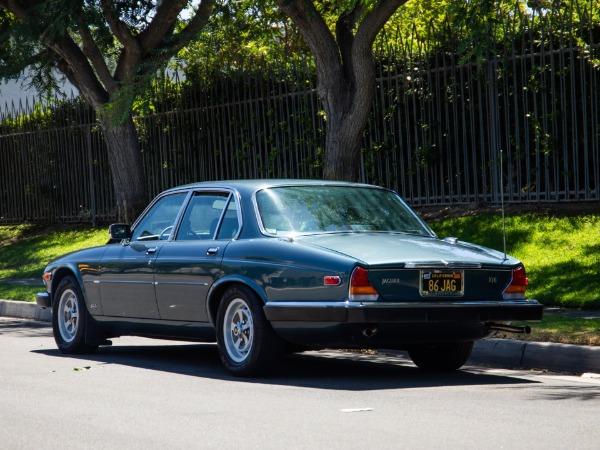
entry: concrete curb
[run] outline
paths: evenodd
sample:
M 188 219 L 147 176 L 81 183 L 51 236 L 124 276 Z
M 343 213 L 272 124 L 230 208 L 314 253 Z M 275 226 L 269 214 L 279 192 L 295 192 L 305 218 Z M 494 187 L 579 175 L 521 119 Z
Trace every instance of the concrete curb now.
M 600 347 L 534 342 L 505 339 L 487 339 L 487 340 L 476 341 L 469 363 L 481 364 L 493 367 L 529 369 L 537 369 L 575 373 L 600 373 Z M 0 316 L 30 319 L 47 322 L 51 322 L 51 313 L 49 309 L 42 309 L 34 303 L 6 300 L 0 300 Z
M 20 301 L 0 300 L 0 318 L 2 316 L 19 318 L 30 319 L 47 322 L 51 322 L 51 313 L 50 309 L 43 309 L 39 307 L 34 303 Z
M 522 341 L 506 339 L 487 339 L 475 343 L 469 362 L 479 363 L 496 367 L 501 367 L 531 369 L 539 369 L 579 373 L 600 373 L 600 347 L 538 342 Z

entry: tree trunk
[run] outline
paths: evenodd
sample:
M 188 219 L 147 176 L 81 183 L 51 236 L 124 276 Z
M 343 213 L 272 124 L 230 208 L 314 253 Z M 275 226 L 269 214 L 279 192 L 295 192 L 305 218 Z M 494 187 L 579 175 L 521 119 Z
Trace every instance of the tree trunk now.
M 280 9 L 288 15 L 298 27 L 315 58 L 317 73 L 317 91 L 324 105 L 326 121 L 326 144 L 324 156 L 324 178 L 351 181 L 359 181 L 360 153 L 363 132 L 366 127 L 376 89 L 373 62 L 373 43 L 377 34 L 384 26 L 392 15 L 406 0 L 356 0 L 352 2 L 341 2 L 348 8 L 339 15 L 335 25 L 335 37 L 313 0 L 274 0 Z
M 336 82 L 332 82 L 319 73 L 318 90 L 323 103 L 326 117 L 326 144 L 323 163 L 323 178 L 331 180 L 359 181 L 359 174 L 361 163 L 361 149 L 363 142 L 363 136 L 368 120 L 376 90 L 371 59 L 360 60 L 361 67 L 349 76 L 345 76 L 339 71 L 340 76 Z
M 116 199 L 118 220 L 131 224 L 144 209 L 148 202 L 147 185 L 142 157 L 139 147 L 136 130 L 132 117 L 130 116 L 117 126 L 111 124 L 110 118 L 104 117 L 101 122 L 108 153 Z
M 326 126 L 326 144 L 323 165 L 323 178 L 330 180 L 359 181 L 360 156 L 360 152 L 362 140 L 362 135 L 365 125 L 343 117 L 350 117 L 346 114 L 341 118 L 326 112 L 327 121 Z

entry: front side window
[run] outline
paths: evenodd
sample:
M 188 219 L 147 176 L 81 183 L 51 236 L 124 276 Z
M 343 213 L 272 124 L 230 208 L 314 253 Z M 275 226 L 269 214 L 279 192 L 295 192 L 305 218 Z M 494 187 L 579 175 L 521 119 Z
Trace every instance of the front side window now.
M 362 187 L 340 186 L 326 186 L 289 186 L 265 189 L 256 193 L 256 202 L 264 230 L 269 234 L 288 235 L 303 233 L 334 232 L 399 232 L 431 236 L 431 232 L 427 227 L 396 194 L 388 190 Z
M 132 236 L 132 241 L 143 240 L 164 240 L 168 239 L 177 218 L 179 212 L 187 194 L 184 192 L 163 197 L 157 201 L 136 226 Z

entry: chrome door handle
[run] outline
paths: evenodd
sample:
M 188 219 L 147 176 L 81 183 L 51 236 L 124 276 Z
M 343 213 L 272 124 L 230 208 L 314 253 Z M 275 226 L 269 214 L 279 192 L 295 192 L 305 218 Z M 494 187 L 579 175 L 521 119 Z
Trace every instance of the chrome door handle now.
M 151 247 L 153 248 L 148 248 L 146 252 L 147 255 L 151 255 L 155 253 L 156 253 L 157 249 L 157 247 Z
M 207 249 L 207 255 L 216 255 L 218 253 L 219 247 L 212 247 Z

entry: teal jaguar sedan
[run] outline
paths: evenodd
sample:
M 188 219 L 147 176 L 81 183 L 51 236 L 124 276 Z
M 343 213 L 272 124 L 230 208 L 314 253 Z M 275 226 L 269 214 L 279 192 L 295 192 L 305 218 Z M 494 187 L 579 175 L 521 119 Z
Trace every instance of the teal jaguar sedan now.
M 543 305 L 525 297 L 528 280 L 523 263 L 504 253 L 453 238 L 440 239 L 393 191 L 367 184 L 306 180 L 247 180 L 199 183 L 173 188 L 158 195 L 134 224 L 111 224 L 109 244 L 70 253 L 51 262 L 42 274 L 47 291 L 36 295 L 37 305 L 52 310 L 53 335 L 60 351 L 70 354 L 92 352 L 119 336 L 132 335 L 217 343 L 221 361 L 236 376 L 263 376 L 275 369 L 283 352 L 290 350 L 333 348 L 385 348 L 406 350 L 415 364 L 423 370 L 447 371 L 459 369 L 468 360 L 475 340 L 490 337 L 499 330 L 528 333 L 529 327 L 511 326 L 512 321 L 541 321 Z

